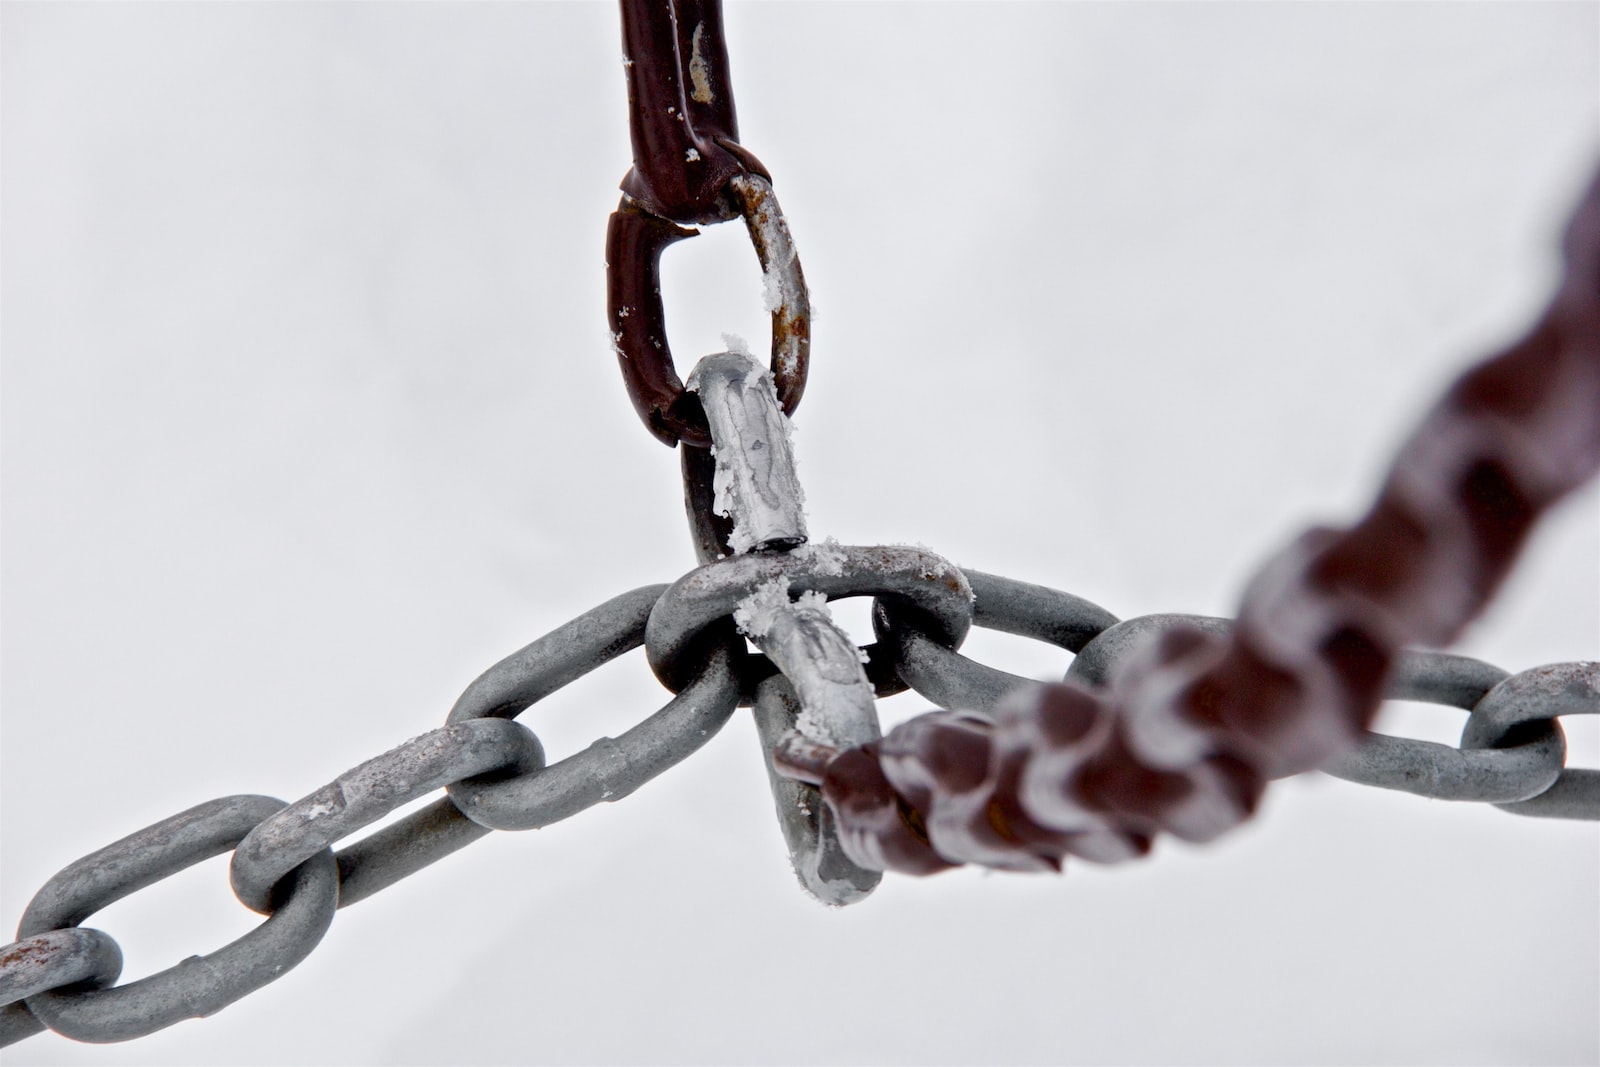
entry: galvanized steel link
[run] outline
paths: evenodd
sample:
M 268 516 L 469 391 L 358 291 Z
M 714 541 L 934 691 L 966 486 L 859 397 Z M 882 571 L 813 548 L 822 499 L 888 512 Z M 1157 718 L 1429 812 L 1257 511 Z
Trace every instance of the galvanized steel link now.
M 0 948 L 0 1005 L 10 1005 L 35 994 L 62 986 L 86 981 L 101 985 L 111 984 L 120 974 L 123 959 L 120 947 L 108 934 L 93 928 L 68 927 L 46 931 Z
M 813 590 L 831 599 L 855 595 L 891 597 L 922 613 L 941 640 L 957 648 L 972 624 L 972 592 L 959 569 L 928 551 L 904 546 L 859 547 L 809 544 L 789 553 L 735 556 L 704 565 L 672 583 L 652 611 L 646 632 L 646 651 L 656 676 L 671 689 L 681 689 L 688 669 L 682 660 L 709 628 L 726 618 L 759 587 L 783 578 L 791 595 Z M 866 648 L 868 676 L 880 696 L 904 690 L 889 653 L 879 643 Z M 741 665 L 748 693 L 772 668 L 746 663 Z
M 112 1042 L 143 1036 L 187 1018 L 207 1016 L 281 976 L 305 958 L 326 932 L 337 906 L 338 872 L 331 850 L 323 849 L 295 869 L 285 880 L 271 916 L 256 929 L 210 955 L 190 957 L 157 974 L 118 987 L 74 992 L 39 991 L 26 999 L 27 1008 L 53 1031 L 87 1042 Z M 253 828 L 285 806 L 271 797 L 242 795 L 209 801 L 134 833 L 68 866 L 47 882 L 29 904 L 18 930 L 22 938 L 78 925 L 91 914 L 125 896 L 236 846 Z
M 449 788 L 450 798 L 464 814 L 479 824 L 502 830 L 536 829 L 564 819 L 598 803 L 620 800 L 699 749 L 722 728 L 738 705 L 739 688 L 731 650 L 724 644 L 711 647 L 699 673 L 660 710 L 618 738 L 600 738 L 584 751 L 537 772 L 498 782 L 459 782 Z
M 813 786 L 783 775 L 776 763 L 775 755 L 779 740 L 795 729 L 804 708 L 791 680 L 782 674 L 774 674 L 757 685 L 753 712 L 780 826 L 798 880 L 808 893 L 827 906 L 844 906 L 861 901 L 875 889 L 882 877 L 882 871 L 864 868 L 853 862 L 840 844 L 834 818 Z M 873 736 L 879 732 L 875 716 L 870 725 Z
M 1564 738 L 1556 719 L 1569 714 L 1600 714 L 1600 664 L 1593 661 L 1545 666 L 1522 672 L 1497 684 L 1472 710 L 1462 736 L 1463 749 L 1505 751 L 1511 743 L 1521 747 L 1534 742 L 1521 740 L 1518 736 L 1529 728 L 1541 731 L 1547 723 L 1564 755 Z M 1502 810 L 1521 815 L 1574 819 L 1600 819 L 1600 770 L 1581 768 L 1560 768 L 1554 781 L 1536 794 L 1497 804 Z
M 270 913 L 274 888 L 283 876 L 316 853 L 428 792 L 475 777 L 493 778 L 498 773 L 532 774 L 544 766 L 544 753 L 536 736 L 520 724 L 501 718 L 454 723 L 419 736 L 343 774 L 329 784 L 277 812 L 255 826 L 235 848 L 230 867 L 231 884 L 240 900 L 255 911 Z
M 650 717 L 618 738 L 601 738 L 584 751 L 535 772 L 492 783 L 460 782 L 447 789 L 452 802 L 474 822 L 495 829 L 521 830 L 542 827 L 568 817 L 596 803 L 621 799 L 697 750 L 727 722 L 737 704 L 739 689 L 733 670 L 733 650 L 725 645 L 711 648 L 684 690 Z M 452 724 L 517 715 L 548 694 L 643 643 L 649 614 L 667 587 L 658 584 L 622 594 L 501 660 L 469 685 L 447 716 Z
M 1499 803 L 1522 800 L 1546 792 L 1560 775 L 1567 751 L 1560 730 L 1535 701 L 1521 701 L 1517 711 L 1529 728 L 1519 731 L 1513 743 L 1506 743 L 1510 722 L 1497 735 L 1498 744 L 1469 745 L 1465 733 L 1461 747 L 1367 732 L 1360 746 L 1329 761 L 1320 770 L 1353 782 L 1404 791 L 1431 798 Z M 1428 652 L 1405 652 L 1399 659 L 1400 675 L 1385 694 L 1389 700 L 1408 700 L 1453 706 L 1471 712 L 1507 679 L 1504 672 L 1464 657 Z M 1505 705 L 1503 695 L 1491 707 Z
M 22 1003 L 26 998 L 60 987 L 82 984 L 87 988 L 101 988 L 113 984 L 120 975 L 123 959 L 120 947 L 108 934 L 92 928 L 68 927 L 43 932 L 0 948 L 0 1046 L 9 1045 L 46 1028 Z
M 646 616 L 666 585 L 644 587 L 616 596 L 502 659 L 472 682 L 457 700 L 446 721 L 453 723 L 488 717 L 510 718 L 558 689 L 639 645 Z M 484 836 L 492 829 L 471 820 L 448 795 L 415 813 L 360 840 L 339 853 L 342 906 L 359 901 Z M 549 797 L 559 777 L 537 787 Z

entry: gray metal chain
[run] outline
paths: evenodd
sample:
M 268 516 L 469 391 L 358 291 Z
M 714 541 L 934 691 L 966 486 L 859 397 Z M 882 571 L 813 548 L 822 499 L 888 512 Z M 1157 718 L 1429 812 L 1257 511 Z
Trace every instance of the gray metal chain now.
M 465 690 L 444 725 L 353 768 L 294 804 L 249 794 L 211 800 L 124 838 L 64 868 L 38 892 L 24 914 L 16 941 L 0 950 L 0 1046 L 49 1028 L 77 1040 L 108 1043 L 143 1036 L 186 1018 L 209 1015 L 281 975 L 307 956 L 328 930 L 336 909 L 363 899 L 495 829 L 534 829 L 630 794 L 704 745 L 741 705 L 753 705 L 769 757 L 778 737 L 796 729 L 825 743 L 857 744 L 878 733 L 872 697 L 909 686 L 941 707 L 983 713 L 1016 688 L 1041 684 L 981 664 L 958 653 L 972 625 L 1048 642 L 1074 654 L 1067 676 L 1096 685 L 1161 630 L 1179 623 L 1225 632 L 1228 620 L 1159 614 L 1126 620 L 1071 594 L 955 566 L 921 547 L 807 545 L 795 511 L 751 540 L 781 543 L 783 550 L 713 558 L 669 586 L 648 586 L 613 598 L 493 665 Z M 1561 664 L 1510 674 L 1477 660 L 1434 652 L 1410 652 L 1400 660 L 1388 697 L 1457 707 L 1469 712 L 1459 747 L 1378 735 L 1322 769 L 1351 781 L 1441 799 L 1482 801 L 1523 815 L 1600 820 L 1600 771 L 1568 768 L 1559 717 L 1600 712 L 1600 662 Z M 232 889 L 245 905 L 268 916 L 257 929 L 222 949 L 118 987 L 122 953 L 110 935 L 80 925 L 105 905 L 230 849 Z M 547 767 L 538 738 L 514 718 L 550 694 L 642 644 L 653 671 L 674 696 L 631 730 Z M 858 868 L 839 851 L 817 789 L 772 772 L 780 817 L 802 885 L 826 902 L 848 903 L 869 893 L 880 872 Z M 759 467 L 733 465 L 746 503 L 729 507 L 747 517 L 765 485 L 793 483 L 771 433 L 762 430 L 776 404 L 769 377 L 755 373 L 727 406 L 728 423 L 707 403 L 714 435 L 749 431 L 740 452 L 761 455 Z M 825 600 L 871 595 L 877 642 L 858 652 L 828 619 Z M 443 798 L 335 852 L 332 846 L 410 802 L 443 789 Z M 737 625 L 765 654 L 747 651 Z

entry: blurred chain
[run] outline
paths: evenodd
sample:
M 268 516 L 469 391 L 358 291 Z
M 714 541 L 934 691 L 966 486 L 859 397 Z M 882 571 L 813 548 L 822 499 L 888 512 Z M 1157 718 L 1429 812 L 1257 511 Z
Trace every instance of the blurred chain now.
M 1313 529 L 1266 563 L 1246 589 L 1236 625 L 1171 617 L 1113 626 L 1102 636 L 1127 654 L 1109 671 L 1086 649 L 1065 683 L 1008 694 L 1001 678 L 957 669 L 917 635 L 918 621 L 884 607 L 877 619 L 900 650 L 910 675 L 959 705 L 993 706 L 993 720 L 944 711 L 909 721 L 878 741 L 839 752 L 793 737 L 778 761 L 795 778 L 819 784 L 852 860 L 861 866 L 924 873 L 965 861 L 1018 870 L 1056 868 L 1067 854 L 1106 863 L 1145 854 L 1158 831 L 1201 843 L 1251 816 L 1267 781 L 1328 764 L 1344 776 L 1445 798 L 1485 799 L 1525 813 L 1561 816 L 1591 811 L 1597 788 L 1593 772 L 1563 774 L 1564 741 L 1553 719 L 1576 710 L 1595 711 L 1596 665 L 1569 665 L 1503 682 L 1476 670 L 1460 675 L 1399 656 L 1402 646 L 1447 644 L 1483 608 L 1508 571 L 1537 517 L 1600 469 L 1600 183 L 1592 182 L 1565 236 L 1565 275 L 1546 314 L 1522 342 L 1466 372 L 1447 392 L 1401 450 L 1370 512 L 1348 530 Z M 1391 741 L 1355 757 L 1339 755 L 1362 738 L 1393 676 L 1427 700 L 1439 696 L 1472 709 L 1461 752 Z

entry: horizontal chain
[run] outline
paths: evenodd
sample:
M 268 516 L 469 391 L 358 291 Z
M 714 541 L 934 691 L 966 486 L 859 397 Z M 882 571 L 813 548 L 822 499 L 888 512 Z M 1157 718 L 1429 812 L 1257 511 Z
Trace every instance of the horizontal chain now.
M 316 946 L 338 908 L 357 902 L 489 832 L 545 826 L 602 801 L 620 800 L 703 745 L 742 703 L 795 701 L 782 676 L 752 670 L 756 658 L 736 647 L 728 618 L 744 595 L 776 577 L 790 589 L 829 596 L 872 595 L 880 668 L 949 711 L 901 726 L 879 743 L 881 752 L 899 754 L 935 736 L 971 746 L 993 729 L 991 714 L 1050 687 L 978 663 L 957 652 L 970 625 L 1016 634 L 1076 653 L 1065 676 L 1096 686 L 1139 660 L 1155 636 L 1183 625 L 1220 635 L 1233 626 L 1225 620 L 1161 614 L 1123 621 L 1095 604 L 1067 593 L 951 565 L 924 549 L 822 545 L 779 555 L 734 556 L 704 565 L 671 586 L 648 586 L 614 598 L 500 661 L 467 687 L 443 726 L 356 767 L 292 805 L 261 795 L 220 798 L 145 828 L 65 868 L 39 891 L 23 916 L 17 942 L 0 949 L 0 1039 L 6 1045 L 47 1027 L 83 1041 L 119 1041 L 213 1012 L 288 971 Z M 1600 712 L 1600 663 L 1563 664 L 1512 675 L 1475 660 L 1430 651 L 1401 655 L 1388 696 L 1468 710 L 1461 748 L 1368 734 L 1361 746 L 1324 769 L 1348 780 L 1445 799 L 1488 801 L 1519 814 L 1600 820 L 1600 771 L 1566 768 L 1559 716 Z M 232 881 L 241 902 L 270 916 L 254 933 L 210 955 L 190 957 L 167 971 L 116 987 L 122 954 L 109 934 L 79 925 L 102 907 L 211 856 L 232 850 Z M 510 719 L 581 676 L 643 644 L 652 667 L 679 693 L 636 727 L 546 767 L 535 735 Z M 417 797 L 443 789 L 446 797 L 335 852 L 329 846 Z M 875 869 L 944 869 L 948 862 L 899 854 L 890 838 L 878 857 L 860 855 L 860 840 L 846 832 L 853 860 L 878 859 Z M 1092 859 L 1142 853 L 1140 842 L 1123 837 L 1084 847 Z M 942 811 L 927 827 L 938 841 L 953 833 Z M 818 809 L 814 787 L 792 783 Z M 815 746 L 814 759 L 839 758 Z

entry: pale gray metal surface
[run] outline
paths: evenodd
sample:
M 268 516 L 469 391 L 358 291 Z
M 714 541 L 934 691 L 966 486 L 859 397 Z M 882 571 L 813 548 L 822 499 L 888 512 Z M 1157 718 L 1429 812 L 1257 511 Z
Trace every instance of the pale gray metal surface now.
M 831 815 L 816 787 L 792 780 L 778 773 L 774 765 L 774 752 L 779 740 L 795 728 L 803 707 L 789 679 L 780 674 L 769 677 L 758 686 L 753 711 L 779 823 L 797 879 L 808 893 L 824 904 L 842 906 L 859 902 L 872 892 L 882 879 L 882 872 L 859 867 L 849 859 L 840 843 Z M 876 716 L 872 717 L 872 734 L 877 735 Z
M 473 681 L 456 701 L 447 717 L 448 723 L 483 717 L 513 717 L 539 700 L 607 662 L 639 646 L 644 640 L 644 625 L 657 601 L 668 587 L 662 583 L 638 588 L 610 599 L 497 662 Z
M 269 913 L 273 889 L 288 872 L 316 853 L 427 793 L 475 776 L 506 772 L 529 776 L 544 766 L 544 753 L 537 738 L 523 726 L 506 719 L 479 719 L 452 723 L 411 740 L 343 774 L 334 781 L 261 821 L 234 849 L 229 873 L 235 894 L 252 910 Z
M 736 555 L 752 550 L 792 548 L 807 541 L 802 490 L 796 474 L 786 418 L 779 407 L 771 374 L 749 355 L 731 352 L 703 357 L 686 380 L 686 388 L 699 394 L 715 445 L 714 512 L 734 520 L 728 543 Z
M 1557 718 L 1564 715 L 1600 713 L 1600 662 L 1582 662 L 1544 666 L 1520 673 L 1498 684 L 1475 706 L 1462 735 L 1462 748 L 1477 749 L 1485 746 L 1500 750 L 1530 726 L 1543 732 L 1542 718 L 1550 720 L 1549 729 L 1555 733 L 1564 763 L 1565 747 Z M 1581 768 L 1559 769 L 1555 781 L 1543 790 L 1497 806 L 1515 814 L 1543 817 L 1592 820 L 1600 817 L 1600 770 Z
M 747 633 L 790 682 L 803 709 L 796 723 L 801 732 L 810 738 L 840 747 L 852 747 L 879 739 L 874 693 L 863 672 L 859 650 L 842 630 L 832 622 L 825 605 L 804 598 L 773 608 L 760 633 Z
M 206 1016 L 279 977 L 306 957 L 326 932 L 338 903 L 338 871 L 331 851 L 323 850 L 294 870 L 279 887 L 272 915 L 253 931 L 207 956 L 190 956 L 164 971 L 122 986 L 79 992 L 39 992 L 27 998 L 28 1009 L 52 1030 L 86 1042 L 113 1042 L 145 1035 L 187 1018 Z M 108 904 L 194 864 L 235 847 L 252 828 L 284 807 L 281 801 L 261 796 L 234 796 L 207 802 L 135 833 L 63 869 L 38 892 L 23 916 L 18 935 L 25 937 L 76 925 Z
M 602 737 L 586 749 L 537 773 L 522 775 L 503 782 L 460 782 L 449 787 L 450 799 L 472 820 L 495 829 L 512 830 L 535 829 L 559 821 L 598 803 L 620 800 L 702 747 L 726 723 L 738 704 L 739 688 L 728 647 L 722 645 L 709 650 L 701 672 L 660 710 L 618 738 Z
M 21 1002 L 31 996 L 61 987 L 83 984 L 97 988 L 111 985 L 121 973 L 123 959 L 121 949 L 111 937 L 100 930 L 78 927 L 48 930 L 0 948 L 0 1046 L 7 1045 L 46 1028 Z
M 1546 700 L 1526 700 L 1518 706 L 1532 716 L 1521 720 L 1534 726 L 1511 744 L 1470 744 L 1464 734 L 1462 747 L 1368 732 L 1359 747 L 1336 756 L 1320 769 L 1326 773 L 1357 783 L 1404 791 L 1436 799 L 1499 803 L 1523 800 L 1549 789 L 1561 772 L 1566 748 Z M 1507 676 L 1504 672 L 1472 659 L 1435 652 L 1402 653 L 1387 693 L 1388 698 L 1452 706 L 1469 712 L 1485 702 Z M 1504 708 L 1509 701 L 1502 695 L 1491 708 Z M 1465 724 L 1470 733 L 1474 719 L 1474 715 Z M 1509 692 L 1522 692 L 1520 683 Z
M 381 828 L 337 853 L 340 875 L 340 908 L 359 902 L 488 834 L 492 831 L 468 818 L 446 796 L 399 821 Z
M 856 645 L 830 620 L 825 606 L 805 599 L 791 603 L 782 592 L 783 604 L 770 608 L 761 633 L 750 635 L 781 673 L 764 680 L 758 687 L 753 711 L 781 827 L 795 872 L 804 888 L 822 903 L 840 907 L 863 900 L 880 881 L 883 873 L 862 868 L 850 861 L 840 844 L 832 818 L 815 787 L 784 778 L 774 767 L 774 752 L 781 738 L 796 728 L 806 737 L 834 746 L 849 747 L 870 743 L 881 737 L 873 690 L 865 677 Z
M 781 577 L 792 595 L 811 590 L 832 598 L 855 595 L 891 596 L 925 612 L 939 639 L 957 648 L 970 626 L 972 608 L 970 588 L 960 570 L 927 550 L 903 546 L 840 546 L 832 553 L 753 554 L 721 560 L 698 568 L 671 585 L 652 611 L 646 633 L 646 649 L 653 670 L 670 689 L 681 686 L 684 668 L 677 660 L 705 628 L 728 616 L 757 589 Z
M 497 782 L 460 782 L 449 785 L 449 802 L 478 824 L 498 829 L 530 829 L 556 822 L 601 801 L 619 800 L 699 748 L 724 725 L 737 704 L 738 684 L 732 670 L 732 651 L 724 647 L 710 651 L 694 680 L 669 704 L 619 738 L 601 738 L 582 752 L 532 773 Z M 449 722 L 467 722 L 484 716 L 517 716 L 544 696 L 643 643 L 646 620 L 666 586 L 649 586 L 618 596 L 498 662 L 470 685 L 449 712 Z M 463 833 L 443 808 L 428 813 L 439 837 Z

